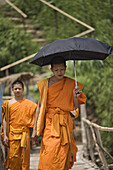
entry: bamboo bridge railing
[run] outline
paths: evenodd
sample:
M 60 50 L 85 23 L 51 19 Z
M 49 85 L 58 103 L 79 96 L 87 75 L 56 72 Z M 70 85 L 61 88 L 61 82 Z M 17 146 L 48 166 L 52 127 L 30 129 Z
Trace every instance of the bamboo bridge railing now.
M 87 24 L 83 22 L 72 16 L 58 8 L 44 0 L 40 0 L 42 3 L 48 6 L 54 10 L 69 18 L 74 21 L 82 25 L 87 28 L 89 29 L 81 33 L 74 36 L 72 37 L 80 37 L 87 34 L 95 31 L 95 29 Z
M 113 133 L 113 127 L 109 128 L 110 127 L 103 127 L 98 125 L 94 123 L 93 123 L 87 119 L 86 118 L 82 118 L 83 127 L 85 132 L 85 136 L 84 134 L 85 139 L 84 142 L 85 140 L 84 147 L 84 154 L 86 158 L 91 160 L 93 162 L 102 170 L 108 170 L 113 169 L 113 164 L 108 164 L 106 158 L 105 154 L 106 156 L 107 154 L 107 158 L 108 156 L 112 161 L 113 163 L 113 157 L 104 147 L 102 143 L 101 134 L 100 136 L 100 131 L 105 131 Z
M 81 120 L 82 120 L 82 124 L 83 128 L 82 128 L 84 132 L 82 135 L 83 135 L 85 139 L 83 141 L 85 153 L 87 153 L 86 155 L 84 154 L 85 155 L 87 159 L 89 159 L 100 167 L 100 169 L 107 170 L 111 168 L 112 170 L 113 168 L 113 164 L 108 164 L 106 159 L 105 154 L 109 156 L 109 157 L 113 162 L 113 158 L 103 146 L 101 138 L 100 131 L 107 131 L 112 133 L 113 132 L 113 128 L 103 127 L 91 122 L 83 116 Z M 55 10 L 60 13 L 76 22 L 77 22 L 82 25 L 89 29 L 79 34 L 75 35 L 75 37 L 80 37 L 87 34 L 95 31 L 96 30 L 92 27 L 74 17 L 73 17 L 65 12 L 54 6 L 44 0 L 40 0 L 41 2 L 54 10 Z M 32 55 L 25 58 L 15 62 L 9 65 L 5 66 L 1 68 L 0 67 L 0 71 L 8 70 L 9 68 L 21 63 L 32 58 L 35 54 Z M 20 13 L 23 18 L 27 18 L 27 15 L 24 13 L 19 9 L 12 3 L 8 0 L 5 0 L 7 4 L 8 3 L 11 6 L 19 13 Z
M 7 3 L 19 13 L 23 18 L 27 18 L 27 15 L 21 10 L 8 0 L 5 0 L 6 2 Z
M 74 37 L 80 37 L 90 33 L 93 33 L 95 30 L 96 29 L 83 22 L 72 16 L 58 8 L 44 0 L 40 0 L 40 2 L 41 2 L 47 6 L 58 12 L 72 20 L 87 28 L 87 30 L 78 34 L 73 36 Z M 5 69 L 6 75 L 7 77 L 9 73 L 8 74 L 8 69 L 19 64 L 32 58 L 34 58 L 32 57 L 36 54 L 32 54 L 32 55 L 26 57 L 11 64 L 5 66 L 1 68 L 0 67 L 0 71 L 4 71 Z M 20 14 L 23 18 L 27 18 L 27 15 L 12 3 L 8 0 L 5 0 L 6 4 L 7 3 Z

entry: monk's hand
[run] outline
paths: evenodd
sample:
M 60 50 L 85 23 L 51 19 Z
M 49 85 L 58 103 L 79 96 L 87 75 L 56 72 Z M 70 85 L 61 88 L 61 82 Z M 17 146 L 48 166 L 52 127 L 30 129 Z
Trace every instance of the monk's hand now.
M 32 137 L 32 139 L 36 137 L 34 136 L 37 136 L 37 133 L 36 128 L 33 128 Z
M 8 138 L 5 134 L 4 136 L 4 142 L 5 146 L 8 146 Z
M 73 93 L 74 97 L 76 97 L 81 96 L 79 95 L 83 92 L 82 91 L 78 85 L 77 89 L 76 86 L 74 90 L 73 88 Z
M 37 140 L 37 133 L 36 129 L 33 128 L 32 137 L 32 145 L 35 145 Z

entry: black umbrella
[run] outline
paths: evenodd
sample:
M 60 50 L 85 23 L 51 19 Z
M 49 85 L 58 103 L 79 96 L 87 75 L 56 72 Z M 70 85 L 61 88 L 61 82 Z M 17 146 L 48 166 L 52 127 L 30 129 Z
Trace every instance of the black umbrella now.
M 72 38 L 64 39 L 60 39 L 56 40 L 53 42 L 44 46 L 34 57 L 30 62 L 30 63 L 35 64 L 41 66 L 47 65 L 51 63 L 51 61 L 55 56 L 59 56 L 63 57 L 66 61 L 69 60 L 103 60 L 113 52 L 113 47 L 112 47 L 109 45 L 97 40 L 93 38 L 80 38 L 74 37 Z M 75 80 L 77 83 L 76 76 L 76 68 L 75 71 Z

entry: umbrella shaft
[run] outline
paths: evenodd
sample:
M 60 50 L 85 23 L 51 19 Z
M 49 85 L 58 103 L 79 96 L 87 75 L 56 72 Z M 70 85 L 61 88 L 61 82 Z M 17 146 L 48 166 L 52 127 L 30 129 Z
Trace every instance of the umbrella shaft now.
M 75 83 L 76 87 L 75 85 L 76 89 L 78 87 L 77 84 L 77 80 L 76 71 L 75 60 L 74 61 L 74 65 L 75 77 Z M 76 99 L 77 105 L 78 108 L 78 98 Z
M 74 61 L 74 66 L 75 78 L 75 83 L 77 89 L 77 82 L 76 71 L 75 60 Z

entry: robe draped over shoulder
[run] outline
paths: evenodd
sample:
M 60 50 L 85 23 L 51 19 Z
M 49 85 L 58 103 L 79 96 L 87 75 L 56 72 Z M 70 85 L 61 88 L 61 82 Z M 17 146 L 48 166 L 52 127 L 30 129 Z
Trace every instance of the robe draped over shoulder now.
M 12 104 L 9 106 L 10 116 L 10 124 L 13 128 L 17 129 L 23 127 L 23 126 L 28 127 L 32 127 L 34 126 L 35 110 L 37 106 L 37 104 L 27 99 L 23 98 L 22 100 L 17 101 L 17 102 Z
M 47 105 L 48 109 L 50 107 L 54 108 L 58 107 L 65 111 L 70 111 L 74 110 L 73 95 L 73 90 L 75 87 L 75 81 L 72 79 L 67 77 L 62 80 L 61 80 L 49 87 L 48 92 Z M 80 96 L 79 95 L 78 100 L 79 104 L 84 104 L 86 100 L 86 97 L 83 92 L 82 92 Z M 77 81 L 77 85 L 80 86 L 81 91 L 83 89 L 83 85 L 78 82 Z
M 3 144 L 4 144 L 3 139 L 4 141 L 3 127 L 3 120 L 4 114 L 6 116 L 7 126 L 7 130 L 6 133 L 8 138 L 9 136 L 9 100 L 5 101 L 2 105 L 1 118 L 2 118 L 1 131 L 1 139 Z
M 2 105 L 3 107 L 2 111 L 2 115 L 5 114 L 7 115 L 7 109 L 8 111 L 9 110 L 8 114 L 10 115 L 6 116 L 7 125 L 9 128 L 8 136 L 9 138 L 9 152 L 5 161 L 4 164 L 7 167 L 5 168 L 9 168 L 12 170 L 20 170 L 21 168 L 25 170 L 29 170 L 30 160 L 30 136 L 29 127 L 33 127 L 34 126 L 35 110 L 37 106 L 37 104 L 31 101 L 24 98 L 23 99 L 16 102 L 10 105 L 8 105 L 8 109 L 6 108 L 6 102 Z M 9 122 L 7 118 L 7 116 L 9 118 Z
M 40 112 L 37 124 L 37 135 L 40 136 L 43 130 L 44 126 L 44 118 L 45 120 L 44 116 L 45 117 L 46 103 L 47 99 L 48 85 L 48 79 L 44 79 L 46 80 L 42 80 L 38 82 L 37 83 L 39 89 L 40 95 L 41 105 Z
M 40 128 L 41 130 L 44 128 L 43 134 L 41 142 L 41 146 L 40 159 L 38 169 L 41 170 L 68 170 L 73 164 L 76 159 L 76 155 L 77 149 L 76 145 L 74 143 L 74 139 L 72 135 L 72 132 L 74 128 L 75 128 L 71 117 L 69 112 L 73 110 L 74 110 L 73 95 L 73 90 L 75 87 L 75 82 L 72 78 L 65 77 L 65 78 L 59 81 L 52 85 L 48 88 L 48 83 L 49 79 L 44 80 L 37 82 L 40 93 L 41 99 L 41 110 L 39 115 L 41 119 L 38 119 L 37 126 L 37 132 Z M 79 104 L 85 103 L 86 99 L 86 98 L 83 92 L 82 93 L 78 99 Z M 81 89 L 84 88 L 82 84 L 78 83 L 78 85 Z M 38 132 L 39 135 L 43 131 L 40 131 L 40 133 Z
M 40 112 L 37 124 L 37 135 L 40 136 L 44 128 L 44 125 L 45 113 L 48 107 L 49 108 L 54 108 L 58 107 L 65 111 L 72 111 L 74 110 L 73 97 L 73 90 L 75 87 L 75 81 L 73 79 L 66 77 L 66 78 L 54 84 L 49 88 L 48 87 L 48 83 L 49 79 L 45 79 L 37 82 L 38 88 L 39 88 L 41 104 Z M 78 98 L 79 105 L 82 104 L 84 104 L 86 101 L 86 97 L 84 93 L 82 92 L 80 96 Z M 83 89 L 83 85 L 78 82 L 77 81 L 77 85 L 80 86 L 81 91 Z M 77 118 L 79 113 L 77 109 L 76 113 L 77 112 L 76 118 Z M 50 92 L 51 90 L 51 94 Z

